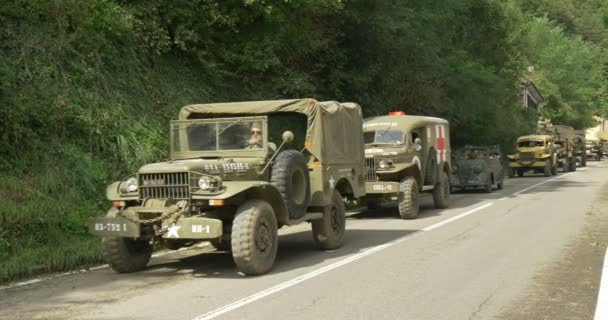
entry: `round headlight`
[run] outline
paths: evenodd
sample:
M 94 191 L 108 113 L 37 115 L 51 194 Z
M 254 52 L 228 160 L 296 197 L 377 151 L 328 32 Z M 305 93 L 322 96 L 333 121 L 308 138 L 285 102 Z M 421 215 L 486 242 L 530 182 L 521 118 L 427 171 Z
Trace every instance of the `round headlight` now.
M 204 176 L 200 178 L 198 182 L 199 187 L 203 190 L 207 190 L 211 188 L 212 184 L 211 178 Z
M 389 165 L 387 161 L 385 160 L 380 160 L 378 164 L 379 168 L 381 169 L 385 169 L 389 167 Z
M 137 191 L 138 188 L 137 179 L 133 177 L 127 180 L 126 183 L 127 188 L 126 188 L 128 192 L 133 192 Z

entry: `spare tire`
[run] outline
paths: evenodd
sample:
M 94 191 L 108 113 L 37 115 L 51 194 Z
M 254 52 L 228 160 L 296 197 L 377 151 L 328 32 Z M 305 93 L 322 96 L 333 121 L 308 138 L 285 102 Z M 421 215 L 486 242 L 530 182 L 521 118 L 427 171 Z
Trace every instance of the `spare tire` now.
M 295 150 L 285 150 L 278 155 L 273 163 L 271 175 L 271 182 L 279 191 L 288 211 L 290 219 L 298 219 L 304 216 L 311 199 L 310 184 L 310 179 L 305 157 L 302 153 Z

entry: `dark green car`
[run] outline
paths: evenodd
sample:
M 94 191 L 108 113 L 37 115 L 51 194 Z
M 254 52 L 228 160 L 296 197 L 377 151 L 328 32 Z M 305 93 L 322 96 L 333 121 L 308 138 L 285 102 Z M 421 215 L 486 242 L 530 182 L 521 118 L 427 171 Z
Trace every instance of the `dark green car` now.
M 452 153 L 452 169 L 451 188 L 453 192 L 456 189 L 465 190 L 463 189 L 483 188 L 484 191 L 489 193 L 493 191 L 495 185 L 497 189 L 502 189 L 504 180 L 503 169 L 500 158 L 501 154 L 499 146 L 467 146 Z

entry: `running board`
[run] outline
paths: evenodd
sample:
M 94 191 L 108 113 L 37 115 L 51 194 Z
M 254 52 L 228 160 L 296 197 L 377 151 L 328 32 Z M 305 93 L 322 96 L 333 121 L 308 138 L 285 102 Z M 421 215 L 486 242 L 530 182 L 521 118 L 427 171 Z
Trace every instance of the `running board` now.
M 298 224 L 305 221 L 322 219 L 323 217 L 323 213 L 321 212 L 307 212 L 303 217 L 296 219 L 289 219 L 287 222 L 288 225 L 293 225 Z

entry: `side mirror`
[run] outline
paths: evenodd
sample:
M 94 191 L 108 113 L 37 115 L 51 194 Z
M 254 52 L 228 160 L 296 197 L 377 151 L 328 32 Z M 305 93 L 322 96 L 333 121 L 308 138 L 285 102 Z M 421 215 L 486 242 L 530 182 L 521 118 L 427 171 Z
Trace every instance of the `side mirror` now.
M 420 151 L 422 149 L 421 140 L 420 138 L 416 138 L 414 141 L 414 147 L 416 151 Z
M 282 138 L 285 143 L 289 143 L 293 141 L 294 139 L 294 133 L 290 131 L 286 131 L 282 133 Z

